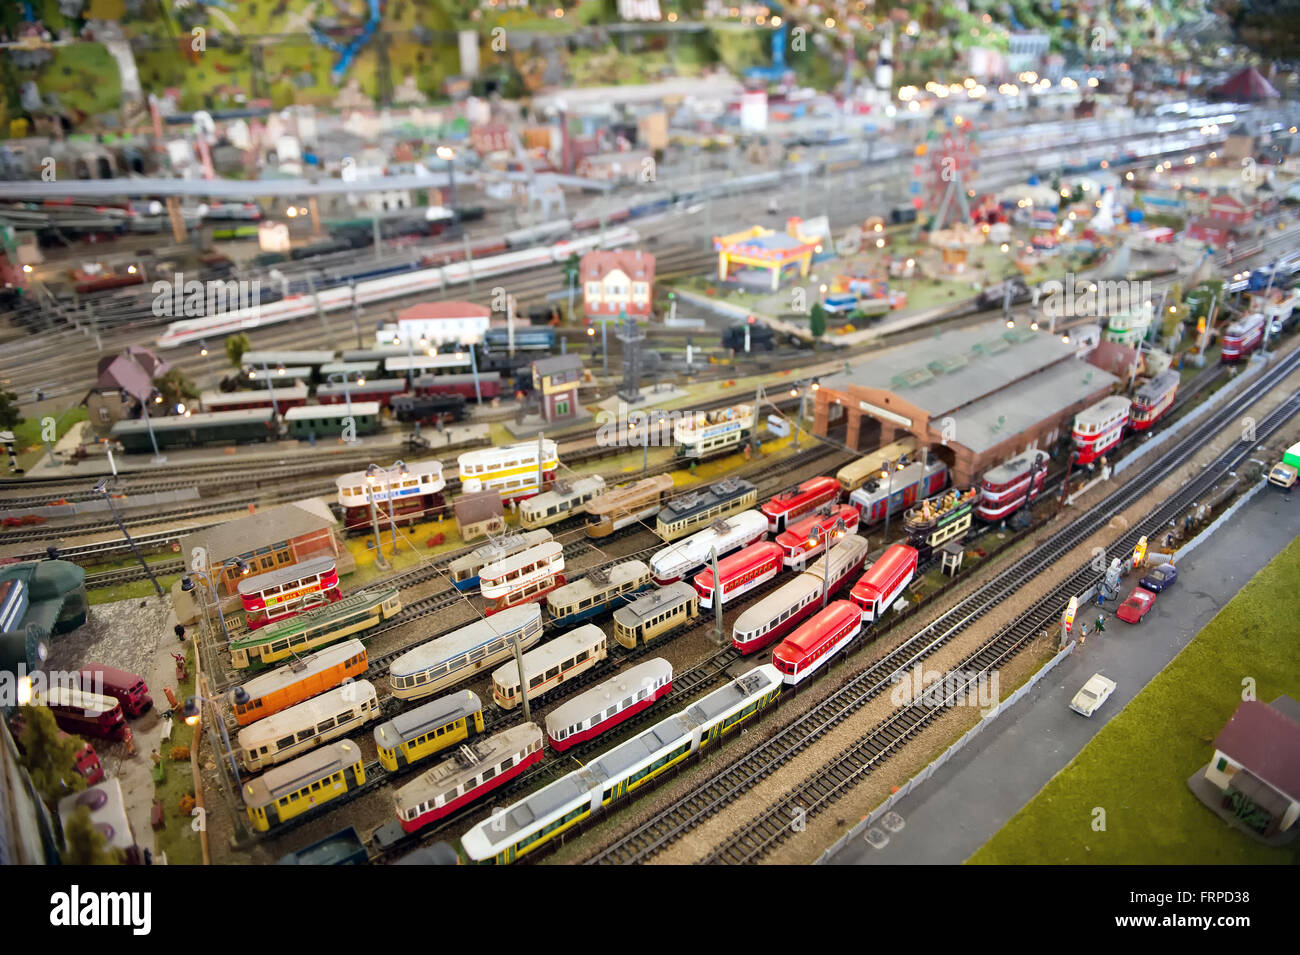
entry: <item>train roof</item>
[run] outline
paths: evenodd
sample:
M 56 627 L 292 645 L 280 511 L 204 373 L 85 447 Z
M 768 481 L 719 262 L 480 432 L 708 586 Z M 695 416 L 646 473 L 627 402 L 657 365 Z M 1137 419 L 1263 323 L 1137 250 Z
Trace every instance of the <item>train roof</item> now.
M 1104 421 L 1116 415 L 1127 412 L 1131 406 L 1131 399 L 1118 395 L 1111 395 L 1086 408 L 1076 416 L 1076 422 L 1083 422 Z
M 344 617 L 366 606 L 378 605 L 397 596 L 397 589 L 391 587 L 380 590 L 366 590 L 357 592 L 323 606 L 310 609 L 292 617 L 272 622 L 263 627 L 238 637 L 232 637 L 230 644 L 232 650 L 262 645 L 282 638 L 287 634 L 297 633 L 317 624 L 323 624 L 331 620 Z
M 119 703 L 117 699 L 109 696 L 95 693 L 61 683 L 53 683 L 41 689 L 33 691 L 32 698 L 33 702 L 39 705 L 67 707 L 76 707 L 85 711 L 87 715 L 107 713 L 118 707 Z
M 247 595 L 259 592 L 268 588 L 316 574 L 324 573 L 335 566 L 335 558 L 331 556 L 321 556 L 245 578 L 240 581 L 238 588 L 240 595 Z
M 882 470 L 887 462 L 894 462 L 905 454 L 910 456 L 916 452 L 916 441 L 914 437 L 908 436 L 878 449 L 843 466 L 836 473 L 836 477 L 844 486 L 859 485 L 874 472 Z
M 553 539 L 553 534 L 545 528 L 508 534 L 479 546 L 470 552 L 455 559 L 450 566 L 453 570 L 465 566 L 485 566 L 489 563 L 497 561 L 510 554 L 519 552 L 536 545 Z
M 467 374 L 461 373 L 419 376 L 415 381 L 415 387 L 420 388 L 435 389 L 440 386 L 448 386 L 460 384 L 472 384 L 476 379 L 481 382 L 500 381 L 500 373 L 496 371 L 481 371 L 476 375 L 472 373 Z
M 303 405 L 287 410 L 283 416 L 286 421 L 311 420 L 326 418 L 341 418 L 349 415 L 360 416 L 377 416 L 380 410 L 378 402 L 370 401 L 352 401 L 350 407 L 344 403 L 321 405 Z
M 615 622 L 625 627 L 633 627 L 646 617 L 659 613 L 685 602 L 698 598 L 698 593 L 687 581 L 677 581 L 672 584 L 658 588 L 651 592 L 632 601 L 614 613 Z
M 774 539 L 778 543 L 787 544 L 796 542 L 801 538 L 806 539 L 815 527 L 822 527 L 824 532 L 834 527 L 837 520 L 844 519 L 847 524 L 851 518 L 856 528 L 858 511 L 850 505 L 846 504 L 837 507 L 829 513 L 815 511 L 800 518 L 791 524 Z M 852 510 L 852 518 L 847 514 Z
M 862 612 L 856 605 L 847 600 L 840 599 L 829 602 L 827 606 L 785 638 L 781 644 L 805 653 L 816 647 L 824 637 L 827 628 L 839 626 L 851 619 L 861 620 Z
M 1167 369 L 1144 384 L 1136 390 L 1136 399 L 1149 403 L 1156 401 L 1173 388 L 1179 385 L 1181 380 L 1181 373 L 1174 369 Z
M 580 579 L 556 589 L 547 596 L 548 605 L 562 606 L 569 602 L 580 600 L 587 596 L 603 593 L 611 588 L 616 588 L 643 578 L 648 578 L 649 568 L 645 562 L 634 559 L 622 561 L 608 568 L 607 579 L 603 582 L 593 579 L 594 570 Z
M 511 727 L 491 737 L 466 744 L 437 764 L 394 792 L 394 800 L 398 812 L 417 806 L 436 796 L 460 788 L 468 779 L 478 776 L 484 768 L 494 766 L 507 756 L 519 753 L 534 744 L 541 745 L 543 732 L 536 723 L 528 722 Z M 466 755 L 472 755 L 472 761 Z
M 256 748 L 259 742 L 276 740 L 283 736 L 292 734 L 305 727 L 313 728 L 325 719 L 334 717 L 344 705 L 377 696 L 374 686 L 369 680 L 361 679 L 342 685 L 257 721 L 239 731 L 237 741 L 239 747 L 246 750 Z
M 588 503 L 588 513 L 597 513 L 605 509 L 627 506 L 626 501 L 636 501 L 648 495 L 659 495 L 673 486 L 673 478 L 667 474 L 661 474 L 609 489 Z
M 498 457 L 507 457 L 512 454 L 519 455 L 527 455 L 529 460 L 536 461 L 538 447 L 536 440 L 508 445 L 482 448 L 460 454 L 457 459 L 458 465 L 463 468 L 466 460 L 476 462 L 481 456 Z M 543 439 L 542 446 L 543 457 L 549 459 L 557 455 L 557 447 L 556 442 L 550 439 Z
M 930 476 L 946 469 L 946 464 L 936 456 L 927 461 L 914 461 L 894 473 L 892 493 L 888 481 L 884 479 L 872 479 L 852 491 L 849 496 L 849 501 L 868 505 L 884 498 L 887 494 L 895 493 L 901 488 L 924 477 Z
M 692 534 L 683 540 L 669 545 L 653 555 L 651 562 L 654 567 L 665 569 L 685 563 L 694 566 L 708 559 L 714 547 L 757 534 L 761 535 L 767 529 L 767 517 L 758 511 L 752 509 L 728 516 L 720 521 L 725 524 L 725 529 L 718 528 L 717 523 Z
M 917 551 L 908 545 L 898 544 L 893 544 L 885 550 L 881 556 L 874 561 L 852 589 L 855 593 L 861 585 L 874 585 L 883 576 L 892 576 L 901 567 L 915 565 L 918 555 Z
M 522 565 L 538 559 L 546 559 L 553 562 L 563 560 L 563 547 L 557 539 L 539 543 L 486 565 L 480 571 L 480 580 L 508 573 Z
M 725 579 L 742 569 L 775 556 L 779 558 L 783 556 L 784 552 L 780 545 L 772 541 L 758 541 L 718 561 L 718 573 Z M 712 567 L 706 567 L 697 577 L 707 574 L 712 581 Z
M 365 653 L 364 643 L 356 639 L 350 639 L 314 652 L 297 661 L 256 677 L 243 685 L 250 698 L 257 699 L 338 665 L 360 653 Z
M 232 392 L 206 391 L 201 394 L 199 400 L 201 406 L 206 408 L 252 401 L 265 402 L 269 405 L 273 395 L 276 401 L 305 401 L 308 396 L 309 390 L 305 384 L 295 384 L 285 387 L 277 386 L 269 391 L 263 388 L 256 391 L 246 390 Z
M 263 408 L 254 408 L 215 412 L 205 412 L 149 418 L 147 422 L 142 418 L 121 420 L 113 424 L 112 435 L 148 433 L 150 427 L 155 432 L 227 426 L 257 422 L 265 422 L 269 428 L 274 419 L 274 412 L 269 405 Z
M 401 481 L 424 474 L 428 474 L 439 480 L 442 474 L 442 463 L 435 459 L 414 462 L 406 466 L 406 474 L 392 475 L 391 471 L 381 469 L 376 472 L 374 485 L 376 493 L 387 493 L 391 475 L 395 481 Z M 338 488 L 367 485 L 367 470 L 358 470 L 344 473 L 336 477 L 335 482 Z
M 294 365 L 292 366 L 278 366 L 274 368 L 275 374 L 263 377 L 253 376 L 249 377 L 249 388 L 264 389 L 268 387 L 278 387 L 275 382 L 286 382 L 294 380 L 307 379 L 311 377 L 314 368 L 305 365 L 301 366 Z M 250 373 L 260 371 L 260 365 L 258 368 L 248 369 Z
M 820 580 L 824 573 L 824 566 L 828 556 L 831 561 L 831 576 L 838 574 L 847 566 L 851 565 L 869 549 L 869 541 L 856 533 L 849 533 L 830 548 L 829 553 L 824 553 L 806 569 L 805 573 L 812 574 Z
M 552 489 L 522 501 L 520 505 L 521 510 L 536 513 L 544 510 L 552 503 L 570 499 L 576 496 L 585 495 L 602 490 L 606 484 L 600 475 L 585 475 L 575 479 L 563 479 L 563 485 L 567 490 L 559 490 L 560 481 L 555 482 Z
M 244 784 L 243 795 L 245 805 L 251 808 L 266 806 L 284 794 L 298 790 L 349 765 L 360 762 L 362 754 L 356 744 L 345 740 L 326 745 L 270 770 Z
M 662 508 L 659 514 L 660 523 L 671 523 L 699 512 L 756 492 L 756 486 L 745 480 L 733 477 L 725 479 L 705 488 L 689 491 L 676 497 Z
M 540 624 L 541 606 L 535 602 L 525 605 L 508 608 L 458 629 L 449 634 L 431 640 L 401 655 L 390 664 L 390 673 L 395 676 L 403 676 L 421 672 L 439 663 L 461 655 L 480 645 L 504 638 L 509 638 L 532 626 Z
M 539 647 L 524 653 L 525 673 L 542 673 L 586 648 L 608 642 L 603 629 L 596 624 L 587 624 L 561 634 Z M 513 660 L 499 667 L 492 674 L 493 682 L 500 686 L 514 686 L 518 684 L 518 664 Z
M 418 371 L 430 369 L 455 368 L 469 368 L 473 364 L 468 352 L 454 353 L 439 353 L 430 355 L 418 353 L 410 355 L 393 356 L 384 359 L 384 370 L 389 373 Z
M 371 379 L 367 378 L 363 383 L 359 381 L 341 382 L 325 382 L 319 385 L 316 391 L 317 397 L 323 396 L 342 396 L 373 393 L 378 392 L 405 392 L 407 385 L 406 380 L 402 378 L 391 378 Z M 357 402 L 353 400 L 354 407 Z
M 320 372 L 323 377 L 332 374 L 346 374 L 355 372 L 366 373 L 377 371 L 380 364 L 379 359 L 369 361 L 334 361 L 321 366 Z
M 762 506 L 761 510 L 765 513 L 781 512 L 793 504 L 809 496 L 815 496 L 825 493 L 833 488 L 837 493 L 840 487 L 837 479 L 827 476 L 816 476 L 802 482 L 795 488 L 780 492 L 774 496 Z
M 335 352 L 320 350 L 286 350 L 284 351 L 248 351 L 243 353 L 240 360 L 241 364 L 247 366 L 259 366 L 265 363 L 269 368 L 278 365 L 293 366 L 318 366 L 335 360 Z
M 773 619 L 811 595 L 820 594 L 823 585 L 819 573 L 816 578 L 811 572 L 804 572 L 783 584 L 776 590 L 766 595 L 756 603 L 745 609 L 734 621 L 733 632 L 742 634 L 760 629 Z
M 373 732 L 376 745 L 388 749 L 421 735 L 429 729 L 444 725 L 453 720 L 482 710 L 481 699 L 473 691 L 463 690 L 440 697 L 430 702 L 403 712 L 380 724 Z
M 548 732 L 553 729 L 562 729 L 581 722 L 596 713 L 603 712 L 613 702 L 621 700 L 664 677 L 671 679 L 673 671 L 671 663 L 664 658 L 654 658 L 630 668 L 589 690 L 585 691 L 547 713 L 545 722 Z
M 1040 467 L 1049 457 L 1046 451 L 1039 449 L 1033 449 L 1024 452 L 1009 460 L 985 472 L 982 479 L 984 483 L 991 483 L 996 484 L 1008 482 L 1028 472 L 1037 463 Z

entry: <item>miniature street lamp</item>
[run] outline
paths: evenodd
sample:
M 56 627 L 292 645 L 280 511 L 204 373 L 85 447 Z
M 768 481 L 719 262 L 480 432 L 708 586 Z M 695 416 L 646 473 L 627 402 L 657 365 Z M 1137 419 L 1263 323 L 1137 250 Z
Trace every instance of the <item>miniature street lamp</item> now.
M 396 525 L 393 500 L 394 496 L 393 479 L 390 472 L 396 472 L 399 478 L 409 477 L 409 470 L 403 460 L 399 460 L 387 468 L 371 463 L 367 470 L 367 479 L 373 486 L 373 476 L 380 472 L 384 472 L 388 490 L 388 497 L 390 524 L 392 535 L 392 553 L 395 558 L 398 549 Z
M 186 724 L 191 727 L 196 727 L 200 721 L 202 703 L 218 703 L 215 699 L 197 695 L 187 697 L 183 709 Z M 215 721 L 219 727 L 226 751 L 234 777 L 236 790 L 242 785 L 236 761 L 224 721 L 219 712 Z M 234 702 L 240 705 L 246 704 L 250 698 L 246 690 L 241 686 L 235 689 L 233 695 Z
M 336 372 L 331 374 L 327 378 L 327 383 L 334 383 L 337 378 L 344 386 L 345 399 L 348 417 L 352 417 L 353 414 L 350 396 L 350 383 L 346 372 Z M 357 379 L 357 384 L 364 387 L 365 381 L 363 376 Z M 354 438 L 355 443 L 360 443 L 361 438 Z
M 144 559 L 119 516 L 113 503 L 109 490 L 110 481 L 107 477 L 98 481 L 94 488 L 94 493 L 102 495 L 114 519 L 132 551 L 141 564 L 159 596 L 163 596 L 164 592 L 148 564 Z
M 194 577 L 199 577 L 205 582 L 212 595 L 219 618 L 223 635 L 228 645 L 230 638 L 228 629 L 221 606 L 220 598 L 212 581 L 203 571 L 192 570 L 183 576 L 181 583 L 181 590 L 186 593 L 192 593 L 196 588 Z M 245 573 L 248 565 L 244 564 Z
M 366 478 L 372 525 L 375 540 L 376 558 L 376 566 L 382 570 L 390 570 L 390 566 L 382 551 L 382 546 L 377 519 L 377 515 L 374 495 L 376 474 L 380 469 L 372 463 L 367 470 Z
M 275 395 L 273 382 L 265 361 L 261 365 L 261 369 L 265 377 L 269 395 L 273 408 L 273 412 L 278 419 L 280 415 Z M 256 379 L 256 369 L 249 369 L 248 375 L 251 381 Z M 278 374 L 283 375 L 285 371 L 284 367 L 281 363 L 277 368 Z
M 209 350 L 206 344 L 205 340 L 200 340 L 200 356 L 205 359 L 209 375 L 209 385 L 215 391 L 217 387 Z
M 834 542 L 837 541 L 847 533 L 847 526 L 842 518 L 838 518 L 828 535 L 831 538 L 827 542 L 822 554 L 823 568 L 823 583 L 821 603 L 822 609 L 826 607 L 828 596 L 828 585 L 830 562 L 829 554 Z M 808 539 L 808 543 L 815 548 L 822 542 L 823 534 L 820 526 L 814 526 Z

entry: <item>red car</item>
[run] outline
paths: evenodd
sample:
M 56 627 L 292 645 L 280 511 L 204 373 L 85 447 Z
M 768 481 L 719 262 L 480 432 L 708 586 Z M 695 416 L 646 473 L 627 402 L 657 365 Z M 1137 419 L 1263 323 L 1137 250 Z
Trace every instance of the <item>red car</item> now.
M 1116 615 L 1121 619 L 1132 624 L 1138 624 L 1153 606 L 1156 598 L 1154 593 L 1141 587 L 1135 587 L 1127 599 L 1117 608 Z

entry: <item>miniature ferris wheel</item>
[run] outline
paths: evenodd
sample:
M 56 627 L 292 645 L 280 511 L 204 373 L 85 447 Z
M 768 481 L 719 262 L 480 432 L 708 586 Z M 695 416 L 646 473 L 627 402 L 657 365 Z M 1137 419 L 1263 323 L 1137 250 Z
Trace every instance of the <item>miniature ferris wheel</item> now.
M 950 214 L 960 210 L 960 222 L 969 223 L 971 216 L 968 201 L 968 192 L 977 168 L 975 159 L 977 151 L 970 122 L 958 116 L 940 131 L 932 129 L 927 135 L 926 141 L 916 147 L 911 188 L 914 208 L 918 211 L 916 231 L 922 227 L 923 209 L 931 213 L 930 230 L 938 230 L 947 226 Z

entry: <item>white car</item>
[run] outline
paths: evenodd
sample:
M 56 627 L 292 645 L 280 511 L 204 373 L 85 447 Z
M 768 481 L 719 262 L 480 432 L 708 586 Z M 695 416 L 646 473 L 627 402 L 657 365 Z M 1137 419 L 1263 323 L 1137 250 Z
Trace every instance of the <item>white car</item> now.
M 1116 688 L 1116 683 L 1100 674 L 1094 674 L 1078 692 L 1071 701 L 1070 708 L 1076 712 L 1086 717 L 1090 717 L 1097 708 L 1101 706 Z

